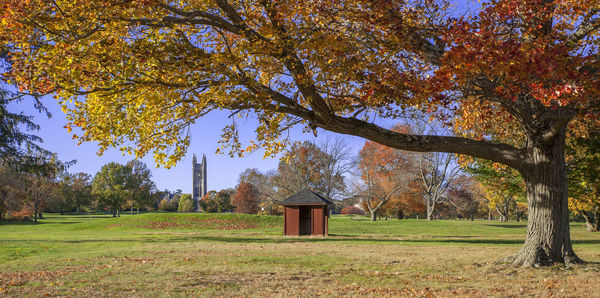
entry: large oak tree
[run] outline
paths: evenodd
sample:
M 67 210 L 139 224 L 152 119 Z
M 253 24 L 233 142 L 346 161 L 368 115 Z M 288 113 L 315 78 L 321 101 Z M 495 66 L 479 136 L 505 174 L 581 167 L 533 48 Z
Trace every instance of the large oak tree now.
M 223 141 L 239 152 L 262 147 L 273 154 L 286 146 L 279 140 L 288 125 L 303 124 L 309 130 L 322 129 L 359 136 L 396 149 L 458 153 L 502 163 L 518 170 L 526 181 L 529 210 L 527 239 L 513 262 L 522 265 L 581 262 L 572 249 L 568 221 L 566 170 L 564 156 L 565 137 L 582 117 L 596 117 L 598 104 L 598 42 L 600 6 L 597 1 L 491 0 L 470 11 L 439 0 L 389 0 L 253 1 L 81 0 L 2 0 L 0 38 L 9 44 L 13 66 L 10 77 L 24 89 L 56 93 L 70 115 L 71 123 L 84 129 L 80 141 L 98 141 L 102 150 L 112 145 L 142 155 L 152 151 L 159 163 L 172 164 L 182 157 L 189 142 L 188 126 L 213 109 L 233 110 L 237 116 L 253 115 L 260 121 L 255 141 L 245 148 L 239 144 L 235 123 L 225 128 Z M 377 124 L 373 119 L 396 118 L 414 109 L 424 111 L 455 127 L 464 137 L 417 135 L 395 132 Z

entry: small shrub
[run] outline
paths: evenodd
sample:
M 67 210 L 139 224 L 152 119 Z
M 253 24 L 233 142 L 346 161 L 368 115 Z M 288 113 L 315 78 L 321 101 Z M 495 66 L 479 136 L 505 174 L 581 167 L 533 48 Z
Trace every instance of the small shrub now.
M 166 199 L 161 200 L 160 204 L 158 209 L 162 211 L 167 211 L 172 212 L 177 211 L 178 205 L 178 200 L 177 202 L 174 200 L 169 200 L 165 198 Z
M 9 221 L 20 222 L 31 221 L 32 217 L 33 217 L 34 213 L 32 209 L 28 207 L 26 207 L 14 212 L 10 212 L 8 219 Z
M 351 214 L 364 215 L 364 211 L 359 208 L 358 208 L 354 206 L 347 206 L 341 210 L 341 214 L 347 214 L 345 215 Z
M 194 201 L 191 196 L 192 195 L 186 194 L 185 194 L 180 197 L 178 207 L 178 212 L 191 212 L 195 211 L 195 206 Z

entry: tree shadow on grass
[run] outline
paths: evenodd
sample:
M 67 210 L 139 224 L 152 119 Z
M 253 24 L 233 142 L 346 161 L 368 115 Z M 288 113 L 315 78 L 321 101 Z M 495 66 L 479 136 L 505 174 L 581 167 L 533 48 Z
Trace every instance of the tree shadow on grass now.
M 67 240 L 42 239 L 30 240 L 18 240 L 16 239 L 0 240 L 0 243 L 5 242 L 39 242 L 70 243 L 96 243 L 107 242 L 124 243 L 128 242 L 135 243 L 155 243 L 178 242 L 191 242 L 200 241 L 244 244 L 245 243 L 344 243 L 377 243 L 400 244 L 404 243 L 423 244 L 446 244 L 450 243 L 454 244 L 477 245 L 522 245 L 525 240 L 517 239 L 494 239 L 486 238 L 474 239 L 473 236 L 464 236 L 470 238 L 456 238 L 460 236 L 451 236 L 454 238 L 442 238 L 438 236 L 434 238 L 416 238 L 396 239 L 374 238 L 339 235 L 331 237 L 297 237 L 293 236 L 281 237 L 255 237 L 233 236 L 190 235 L 176 235 L 178 236 L 155 237 L 144 237 L 129 239 L 89 239 Z M 590 244 L 600 244 L 600 239 L 572 240 L 573 245 Z
M 25 221 L 14 221 L 16 222 L 10 221 L 2 221 L 1 223 L 0 221 L 0 226 L 12 226 L 31 225 L 36 225 L 41 224 L 41 222 Z
M 42 219 L 37 222 L 30 221 L 26 222 L 4 222 L 0 223 L 0 225 L 7 226 L 18 226 L 37 225 L 60 224 L 74 224 L 83 223 L 80 221 L 51 221 L 49 222 Z
M 5 242 L 42 242 L 65 243 L 71 244 L 80 243 L 99 243 L 106 242 L 108 243 L 115 242 L 150 243 L 181 242 L 191 242 L 200 241 L 230 243 L 322 243 L 340 243 L 344 242 L 351 243 L 387 243 L 391 244 L 398 243 L 448 243 L 471 244 L 482 244 L 480 245 L 491 244 L 495 245 L 502 244 L 506 245 L 517 244 L 522 244 L 523 240 L 489 239 L 388 239 L 366 238 L 357 237 L 343 238 L 322 237 L 324 238 L 308 237 L 289 237 L 273 238 L 251 237 L 230 237 L 197 235 L 191 235 L 189 236 L 172 236 L 159 238 L 155 237 L 128 239 L 89 239 L 67 240 L 42 239 L 28 240 L 12 239 L 0 240 L 0 243 Z
M 484 226 L 496 227 L 505 228 L 525 228 L 526 226 L 526 224 L 508 224 L 504 225 L 500 224 L 484 224 Z
M 113 216 L 111 215 L 83 215 L 79 216 L 71 216 L 68 218 L 73 218 L 90 219 L 96 219 L 109 218 L 113 218 Z

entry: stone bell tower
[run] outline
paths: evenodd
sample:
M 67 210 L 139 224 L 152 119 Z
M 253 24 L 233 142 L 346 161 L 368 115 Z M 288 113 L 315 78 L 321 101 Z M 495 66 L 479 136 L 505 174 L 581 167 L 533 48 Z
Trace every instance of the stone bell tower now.
M 194 153 L 193 160 L 193 189 L 192 196 L 196 204 L 196 211 L 199 211 L 198 205 L 198 201 L 207 193 L 207 164 L 206 157 L 203 153 L 203 155 L 201 163 L 197 163 L 197 159 Z

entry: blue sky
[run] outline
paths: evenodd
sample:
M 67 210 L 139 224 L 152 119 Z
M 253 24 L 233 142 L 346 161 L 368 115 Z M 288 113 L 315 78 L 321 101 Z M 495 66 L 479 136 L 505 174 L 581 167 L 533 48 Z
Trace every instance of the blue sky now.
M 152 171 L 153 179 L 160 190 L 168 189 L 172 191 L 180 189 L 185 193 L 191 193 L 192 185 L 192 157 L 194 152 L 200 160 L 203 153 L 207 155 L 208 190 L 217 190 L 236 186 L 239 174 L 248 168 L 256 168 L 264 172 L 277 168 L 278 158 L 271 158 L 263 159 L 263 151 L 258 151 L 241 158 L 232 158 L 224 154 L 215 154 L 222 129 L 229 121 L 227 112 L 212 112 L 193 125 L 191 132 L 192 136 L 191 144 L 185 157 L 175 166 L 168 169 L 156 167 L 152 156 L 147 156 L 142 159 Z M 46 97 L 43 102 L 52 115 L 51 119 L 39 113 L 34 109 L 31 101 L 25 100 L 17 104 L 10 104 L 9 109 L 13 112 L 23 112 L 28 115 L 34 116 L 34 122 L 40 125 L 42 129 L 34 133 L 45 139 L 41 146 L 50 151 L 57 153 L 60 159 L 66 161 L 76 159 L 77 163 L 68 170 L 72 173 L 83 172 L 93 175 L 105 164 L 112 161 L 124 163 L 135 157 L 126 155 L 115 149 L 108 150 L 101 156 L 97 155 L 98 146 L 94 143 L 85 143 L 78 146 L 64 127 L 67 121 L 57 102 L 52 97 Z M 314 137 L 312 133 L 306 134 L 299 127 L 291 131 L 291 140 L 309 140 L 318 142 L 328 137 L 340 136 L 351 146 L 353 154 L 357 154 L 364 143 L 363 139 L 356 137 L 339 135 L 321 130 L 318 131 L 318 138 Z M 251 120 L 239 121 L 242 140 L 249 140 L 253 135 L 256 124 Z
M 214 112 L 201 119 L 192 126 L 192 135 L 191 144 L 185 157 L 175 166 L 170 169 L 156 168 L 152 156 L 147 156 L 142 159 L 152 170 L 155 183 L 160 190 L 166 189 L 173 190 L 180 189 L 187 193 L 191 193 L 192 156 L 195 152 L 200 158 L 203 153 L 207 156 L 208 190 L 218 190 L 230 187 L 235 187 L 239 174 L 248 168 L 256 168 L 262 171 L 276 169 L 278 162 L 278 158 L 271 158 L 263 159 L 263 151 L 258 151 L 241 158 L 231 158 L 227 155 L 221 155 L 215 154 L 222 129 L 229 121 L 227 112 Z M 43 101 L 53 116 L 49 120 L 45 115 L 37 113 L 30 102 L 24 101 L 18 104 L 13 104 L 9 107 L 12 112 L 22 112 L 35 116 L 34 122 L 41 125 L 41 130 L 35 133 L 44 139 L 42 146 L 49 151 L 56 152 L 61 160 L 77 160 L 76 164 L 70 168 L 70 172 L 85 172 L 93 175 L 105 164 L 112 161 L 124 163 L 134 158 L 128 155 L 124 156 L 120 151 L 114 149 L 108 150 L 101 156 L 96 155 L 98 147 L 93 143 L 85 143 L 79 146 L 63 126 L 68 122 L 54 99 L 48 97 Z M 299 127 L 290 132 L 292 140 L 303 140 L 320 141 L 328 137 L 342 137 L 350 146 L 353 154 L 357 154 L 364 143 L 364 139 L 352 136 L 342 135 L 319 130 L 317 139 L 311 134 L 302 133 Z M 458 1 L 455 7 L 457 17 L 466 11 L 478 11 L 480 5 L 477 1 L 469 0 L 464 2 Z M 255 123 L 251 120 L 244 122 L 238 122 L 242 139 L 246 141 L 254 135 Z M 386 121 L 391 128 L 393 121 Z

